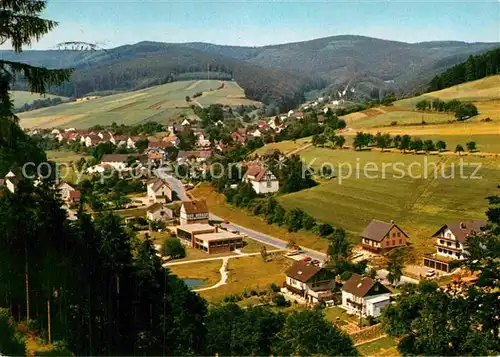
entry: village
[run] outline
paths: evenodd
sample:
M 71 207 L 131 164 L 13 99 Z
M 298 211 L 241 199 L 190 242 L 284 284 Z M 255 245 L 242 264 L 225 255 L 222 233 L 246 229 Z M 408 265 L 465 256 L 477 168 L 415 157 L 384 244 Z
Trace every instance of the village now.
M 101 130 L 82 131 L 74 129 L 30 130 L 29 135 L 52 138 L 65 148 L 75 144 L 88 150 L 111 143 L 120 153 L 103 153 L 98 162 L 94 160 L 81 167 L 87 179 L 107 174 L 125 183 L 133 181 L 143 185 L 138 191 L 127 195 L 123 205 L 108 208 L 123 216 L 124 224 L 145 239 L 152 239 L 164 267 L 171 269 L 194 290 L 211 301 L 246 301 L 253 304 L 266 304 L 268 297 L 260 298 L 267 291 L 271 291 L 273 303 L 279 306 L 294 306 L 298 308 L 323 306 L 330 320 L 351 335 L 356 343 L 384 337 L 379 321 L 383 309 L 393 301 L 404 284 L 416 284 L 424 279 L 442 281 L 444 287 L 456 283 L 474 283 L 475 276 L 456 268 L 466 255 L 467 236 L 484 233 L 486 221 L 465 219 L 457 222 L 444 222 L 435 228 L 436 233 L 428 237 L 428 244 L 435 246 L 435 253 L 424 255 L 417 263 L 398 263 L 396 277 L 387 265 L 391 251 L 404 249 L 412 245 L 412 232 L 392 221 L 386 222 L 374 217 L 356 239 L 356 243 L 344 258 L 362 267 L 355 272 L 345 271 L 341 274 L 331 269 L 332 257 L 328 252 L 316 250 L 242 226 L 213 214 L 205 199 L 195 197 L 193 188 L 204 184 L 189 177 L 177 177 L 174 168 L 188 164 L 203 173 L 209 170 L 212 164 L 237 147 L 243 147 L 264 137 L 273 138 L 286 128 L 286 123 L 304 120 L 304 111 L 291 111 L 268 121 L 259 120 L 249 128 L 241 127 L 229 132 L 231 140 L 214 140 L 199 124 L 199 120 L 187 120 L 167 127 L 167 133 L 160 137 L 114 135 L 111 131 Z M 229 185 L 234 189 L 245 183 L 260 197 L 271 197 L 279 193 L 281 181 L 268 165 L 264 155 L 237 162 L 243 166 L 245 174 Z M 256 265 L 256 259 L 264 261 L 263 269 L 256 274 L 265 274 L 266 265 L 277 264 L 277 272 L 266 285 L 245 280 L 245 286 L 235 282 L 245 276 L 246 263 L 241 263 L 240 271 L 234 272 L 233 261 L 248 261 L 250 265 Z M 83 194 L 78 188 L 82 185 L 61 181 L 57 186 L 70 216 L 74 219 Z M 11 171 L 0 183 L 14 193 L 19 179 Z M 329 107 L 325 106 L 319 110 L 318 125 L 322 125 L 331 118 Z M 180 150 L 184 134 L 192 134 L 194 141 L 188 150 Z M 224 124 L 219 120 L 212 125 L 224 129 Z M 94 207 L 87 204 L 83 207 L 95 212 Z M 169 163 L 170 170 L 160 170 Z

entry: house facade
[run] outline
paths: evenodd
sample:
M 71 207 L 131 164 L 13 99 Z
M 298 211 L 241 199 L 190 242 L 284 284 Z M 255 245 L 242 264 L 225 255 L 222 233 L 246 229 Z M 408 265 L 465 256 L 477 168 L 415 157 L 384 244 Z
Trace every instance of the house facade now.
M 466 242 L 469 236 L 476 234 L 484 234 L 487 223 L 485 220 L 469 220 L 471 221 L 453 222 L 446 224 L 439 229 L 432 237 L 434 240 L 434 245 L 436 250 L 435 254 L 425 255 L 423 260 L 424 266 L 446 272 L 450 272 L 452 269 L 449 264 L 455 261 L 466 259 Z
M 317 303 L 323 301 L 328 301 L 333 299 L 333 295 L 332 291 L 335 287 L 335 278 L 332 272 L 314 265 L 308 262 L 298 261 L 286 271 L 286 281 L 284 285 L 284 290 L 299 295 L 309 303 Z
M 169 220 L 173 218 L 173 211 L 165 206 L 161 203 L 156 203 L 148 207 L 146 214 L 147 219 L 151 221 L 165 221 Z
M 61 195 L 61 198 L 65 203 L 70 204 L 74 204 L 79 203 L 81 194 L 80 195 L 80 191 L 77 190 L 67 183 L 65 182 L 61 182 L 63 183 L 60 183 L 58 187 L 57 187 Z
M 172 201 L 173 194 L 170 186 L 167 181 L 159 179 L 155 179 L 147 182 L 147 195 L 150 202 L 157 203 L 167 203 Z
M 390 304 L 390 290 L 379 282 L 367 277 L 356 274 L 352 274 L 350 278 L 345 282 L 342 288 L 342 307 L 352 314 L 360 315 L 365 317 L 367 316 L 380 317 L 383 308 Z
M 363 248 L 377 252 L 383 252 L 398 247 L 407 246 L 409 236 L 399 227 L 393 221 L 389 222 L 385 222 L 373 219 L 361 234 Z
M 17 177 L 16 176 L 11 170 L 4 178 L 5 179 L 0 179 L 0 187 L 5 186 L 9 192 L 10 191 L 11 193 L 15 193 L 17 187 L 18 181 Z
M 180 212 L 180 221 L 181 225 L 198 224 L 208 224 L 209 218 L 209 211 L 205 200 L 196 200 L 194 201 L 183 201 Z
M 275 175 L 268 169 L 262 166 L 258 165 L 254 165 L 249 167 L 243 178 L 243 181 L 251 184 L 256 193 L 259 194 L 273 193 L 279 191 L 279 182 Z

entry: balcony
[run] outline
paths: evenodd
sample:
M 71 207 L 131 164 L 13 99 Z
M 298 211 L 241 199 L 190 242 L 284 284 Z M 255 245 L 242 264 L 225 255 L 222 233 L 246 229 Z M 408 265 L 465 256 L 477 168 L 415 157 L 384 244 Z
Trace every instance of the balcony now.
M 440 248 L 447 249 L 456 252 L 460 252 L 460 254 L 463 250 L 463 248 L 457 248 L 457 247 L 452 245 L 450 246 L 444 244 L 440 244 L 439 242 L 433 244 L 435 247 Z

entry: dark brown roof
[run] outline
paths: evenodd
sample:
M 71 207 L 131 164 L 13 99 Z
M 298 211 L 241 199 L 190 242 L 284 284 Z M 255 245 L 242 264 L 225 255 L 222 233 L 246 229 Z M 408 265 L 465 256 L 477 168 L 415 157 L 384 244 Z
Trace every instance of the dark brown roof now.
M 194 201 L 183 201 L 182 204 L 184 207 L 185 212 L 188 214 L 206 213 L 209 211 L 205 200 L 196 200 Z
M 447 228 L 451 231 L 454 236 L 455 236 L 456 240 L 463 244 L 466 243 L 467 237 L 473 233 L 480 233 L 486 231 L 482 228 L 487 225 L 487 221 L 483 220 L 468 220 L 470 221 L 455 222 L 449 223 L 440 228 L 433 236 L 434 237 L 439 234 Z
M 366 277 L 353 273 L 349 279 L 345 282 L 341 290 L 352 294 L 358 297 L 363 297 L 367 296 L 370 291 L 376 286 L 378 287 L 378 291 L 373 291 L 370 295 L 378 294 L 391 293 L 386 287 L 370 278 Z
M 366 238 L 374 241 L 381 242 L 387 234 L 391 229 L 391 228 L 395 226 L 408 238 L 407 234 L 403 230 L 393 223 L 389 223 L 373 219 L 361 234 L 361 238 Z
M 291 278 L 305 283 L 320 271 L 321 271 L 321 268 L 306 262 L 297 262 L 291 267 L 287 270 L 286 275 Z
M 69 191 L 69 198 L 80 198 L 81 196 L 81 192 L 78 190 L 72 190 L 74 191 Z

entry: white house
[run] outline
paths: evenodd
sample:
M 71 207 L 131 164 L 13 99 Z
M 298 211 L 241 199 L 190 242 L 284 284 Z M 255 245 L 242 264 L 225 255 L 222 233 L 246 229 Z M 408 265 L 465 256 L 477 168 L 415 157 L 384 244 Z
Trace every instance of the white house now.
M 147 211 L 146 216 L 148 220 L 153 221 L 164 221 L 169 220 L 173 218 L 173 211 L 162 204 L 160 203 L 156 203 L 147 208 Z
M 18 184 L 18 180 L 15 174 L 11 171 L 5 176 L 5 178 L 4 179 L 0 179 L 0 187 L 3 186 L 5 186 L 11 193 L 15 193 L 17 184 Z
M 444 225 L 431 237 L 435 239 L 434 245 L 436 250 L 435 254 L 424 255 L 424 266 L 450 273 L 450 263 L 455 260 L 463 260 L 466 256 L 466 245 L 468 237 L 475 234 L 484 234 L 487 223 L 485 220 L 470 220 L 472 221 L 452 222 Z
M 288 117 L 291 117 L 294 113 L 294 111 L 293 110 L 289 110 L 287 114 Z
M 342 307 L 352 314 L 377 317 L 380 316 L 383 308 L 390 304 L 390 290 L 379 282 L 367 277 L 356 274 L 353 273 L 349 279 L 344 284 L 342 288 Z
M 288 292 L 299 295 L 309 303 L 315 303 L 332 300 L 333 296 L 332 289 L 335 289 L 335 278 L 332 272 L 307 262 L 298 261 L 286 271 L 286 281 L 283 289 Z
M 166 203 L 172 201 L 172 190 L 168 182 L 160 179 L 155 179 L 147 182 L 147 195 L 150 202 L 159 203 Z
M 188 119 L 184 119 L 182 123 L 180 124 L 183 126 L 190 126 L 191 124 L 191 123 Z
M 129 137 L 127 140 L 126 145 L 127 143 L 127 148 L 130 149 L 135 149 L 136 147 L 135 145 L 137 141 L 137 138 Z
M 205 200 L 196 200 L 194 201 L 183 201 L 180 212 L 180 221 L 181 225 L 196 224 L 208 224 L 209 218 L 209 211 Z
M 127 162 L 129 155 L 125 154 L 107 154 L 102 157 L 101 161 L 101 165 L 104 166 L 109 166 L 120 172 L 122 171 L 126 171 L 127 169 Z
M 251 132 L 251 135 L 254 137 L 260 138 L 262 135 L 261 131 L 258 129 L 254 130 L 256 131 Z
M 279 182 L 275 175 L 268 169 L 264 167 L 259 165 L 255 165 L 248 168 L 248 169 L 243 178 L 243 181 L 250 183 L 257 194 L 263 194 L 277 192 L 279 189 Z
M 75 190 L 72 186 L 65 182 L 61 182 L 57 187 L 60 192 L 62 200 L 66 202 L 67 201 L 69 200 L 70 196 L 70 192 L 75 191 Z

